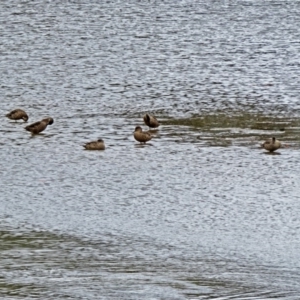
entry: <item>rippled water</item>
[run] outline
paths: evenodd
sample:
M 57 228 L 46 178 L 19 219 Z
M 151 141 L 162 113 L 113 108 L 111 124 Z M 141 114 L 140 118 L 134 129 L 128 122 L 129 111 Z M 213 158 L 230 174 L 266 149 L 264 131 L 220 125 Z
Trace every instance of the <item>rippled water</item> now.
M 75 1 L 68 3 L 53 1 L 17 1 L 0 2 L 0 66 L 1 70 L 0 169 L 0 296 L 4 299 L 286 299 L 300 299 L 300 223 L 299 138 L 300 128 L 299 73 L 300 33 L 298 24 L 300 3 L 293 1 L 126 1 Z M 24 123 L 10 121 L 3 116 L 18 106 L 28 111 L 30 123 L 47 116 L 54 117 L 54 123 L 42 134 L 33 137 L 23 129 Z M 141 124 L 144 112 L 156 113 L 162 124 L 151 142 L 145 146 L 138 145 L 133 138 L 134 127 Z M 265 138 L 275 135 L 286 145 L 275 155 L 266 155 L 259 145 Z M 82 144 L 100 137 L 104 139 L 107 149 L 101 152 L 83 150 Z M 198 127 L 180 120 L 192 117 L 205 119 Z

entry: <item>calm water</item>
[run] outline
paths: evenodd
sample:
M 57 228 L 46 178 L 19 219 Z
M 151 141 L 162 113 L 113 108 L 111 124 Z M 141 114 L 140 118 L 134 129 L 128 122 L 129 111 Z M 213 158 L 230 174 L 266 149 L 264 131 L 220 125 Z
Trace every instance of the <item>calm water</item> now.
M 17 1 L 0 2 L 0 45 L 1 91 L 0 112 L 2 116 L 18 106 L 27 110 L 31 123 L 49 115 L 56 121 L 43 134 L 32 137 L 23 128 L 25 124 L 0 117 L 0 204 L 0 295 L 2 299 L 287 299 L 300 299 L 300 210 L 299 141 L 300 127 L 288 124 L 283 131 L 214 125 L 197 129 L 168 123 L 169 118 L 225 114 L 230 115 L 272 115 L 274 125 L 284 116 L 294 125 L 300 115 L 299 83 L 300 39 L 300 1 L 229 1 L 73 1 L 67 4 L 56 1 Z M 132 135 L 135 125 L 143 125 L 142 117 L 145 112 L 155 113 L 162 123 L 150 144 L 141 147 L 134 140 Z M 279 155 L 266 155 L 258 146 L 265 137 L 275 135 L 289 146 L 278 151 Z M 105 140 L 107 149 L 102 152 L 84 151 L 81 144 L 100 137 Z

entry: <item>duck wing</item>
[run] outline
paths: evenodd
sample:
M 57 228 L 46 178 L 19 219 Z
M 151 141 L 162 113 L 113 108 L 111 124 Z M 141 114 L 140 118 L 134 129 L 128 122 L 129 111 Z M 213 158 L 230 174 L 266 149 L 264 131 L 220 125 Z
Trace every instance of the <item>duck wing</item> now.
M 95 141 L 91 141 L 93 142 L 89 142 L 82 146 L 87 150 L 104 150 L 105 148 L 105 146 L 103 142 Z
M 43 131 L 47 126 L 47 124 L 46 123 L 42 121 L 37 121 L 39 122 L 36 122 L 25 127 L 25 130 L 29 131 L 33 133 L 39 133 Z
M 7 117 L 11 119 L 16 119 L 14 120 L 20 119 L 26 116 L 27 116 L 26 112 L 20 109 L 16 109 L 12 111 L 7 114 L 6 113 L 6 117 Z

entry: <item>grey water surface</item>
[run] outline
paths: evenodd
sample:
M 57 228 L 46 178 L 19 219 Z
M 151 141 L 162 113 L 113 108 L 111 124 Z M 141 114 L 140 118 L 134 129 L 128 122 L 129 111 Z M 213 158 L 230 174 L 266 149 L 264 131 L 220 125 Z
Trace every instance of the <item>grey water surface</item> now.
M 17 0 L 0 2 L 0 69 L 1 73 L 0 124 L 0 299 L 240 299 L 300 299 L 300 164 L 299 160 L 300 106 L 299 94 L 300 80 L 300 2 L 272 0 L 176 1 L 26 1 Z M 48 116 L 54 117 L 54 123 L 40 135 L 30 136 L 22 121 L 15 122 L 3 117 L 14 108 L 24 108 L 29 115 L 29 124 Z M 135 126 L 140 125 L 147 130 L 141 118 L 146 112 L 155 114 L 161 122 L 159 129 L 152 132 L 154 137 L 147 145 L 140 145 L 132 138 Z M 265 138 L 275 135 L 285 146 L 272 155 L 267 155 L 260 145 Z M 213 117 L 205 126 L 195 127 L 171 123 L 173 119 L 204 118 Z M 106 151 L 84 151 L 82 144 L 102 137 L 106 145 Z M 250 124 L 234 122 L 236 115 Z M 263 117 L 270 117 L 268 122 L 257 125 Z

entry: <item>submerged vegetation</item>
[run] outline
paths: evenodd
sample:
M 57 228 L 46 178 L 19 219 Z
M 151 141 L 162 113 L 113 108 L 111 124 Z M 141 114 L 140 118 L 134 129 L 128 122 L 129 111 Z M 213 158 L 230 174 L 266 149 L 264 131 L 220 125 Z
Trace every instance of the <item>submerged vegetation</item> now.
M 243 113 L 232 115 L 221 113 L 217 114 L 197 115 L 191 117 L 174 119 L 166 117 L 161 122 L 162 125 L 167 126 L 174 127 L 174 131 L 167 134 L 170 135 L 179 136 L 184 140 L 188 140 L 191 142 L 198 142 L 200 140 L 209 146 L 231 146 L 233 143 L 238 145 L 245 144 L 253 145 L 255 139 L 259 144 L 267 138 L 274 136 L 284 141 L 288 142 L 289 145 L 293 144 L 297 145 L 300 139 L 300 119 L 293 117 L 280 117 Z
M 191 127 L 207 129 L 218 128 L 246 128 L 260 130 L 278 130 L 283 131 L 289 127 L 300 127 L 300 120 L 295 118 L 285 118 L 267 117 L 263 115 L 253 115 L 249 114 L 237 115 L 215 114 L 214 115 L 194 116 L 189 118 L 171 119 L 165 119 L 162 123 L 165 125 L 190 126 Z

